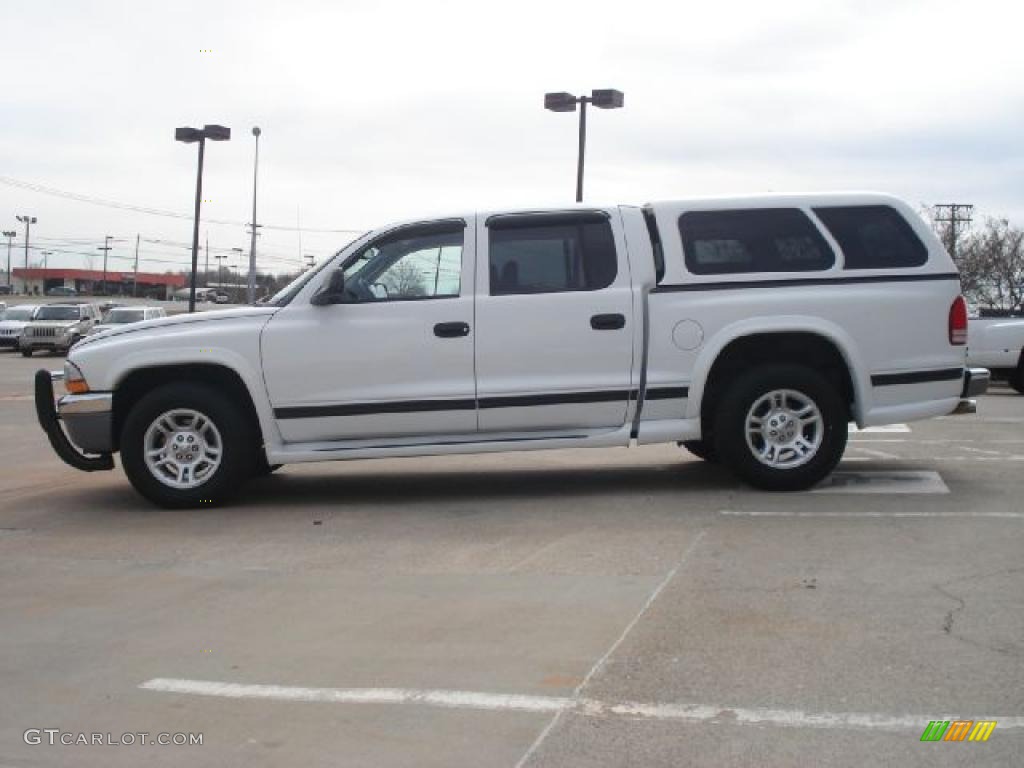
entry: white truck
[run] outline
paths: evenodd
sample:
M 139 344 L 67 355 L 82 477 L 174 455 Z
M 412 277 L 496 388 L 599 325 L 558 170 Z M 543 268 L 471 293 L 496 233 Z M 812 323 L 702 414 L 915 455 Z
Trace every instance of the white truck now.
M 969 364 L 990 369 L 993 378 L 1006 380 L 1009 385 L 1019 393 L 1024 394 L 1024 315 L 1004 317 L 973 317 L 969 318 L 967 358 Z
M 83 470 L 111 469 L 116 451 L 134 488 L 153 502 L 172 508 L 223 501 L 249 477 L 293 462 L 680 442 L 705 459 L 721 461 L 749 484 L 769 490 L 806 490 L 830 473 L 843 455 L 850 421 L 863 427 L 974 411 L 971 397 L 986 390 L 989 371 L 965 368 L 967 313 L 954 264 L 932 232 L 904 202 L 876 193 L 693 200 L 617 206 L 476 213 L 389 226 L 367 233 L 279 292 L 267 305 L 152 320 L 84 339 L 73 348 L 62 373 L 36 373 L 36 406 L 40 422 L 60 458 Z M 68 393 L 54 403 L 53 380 L 62 378 Z

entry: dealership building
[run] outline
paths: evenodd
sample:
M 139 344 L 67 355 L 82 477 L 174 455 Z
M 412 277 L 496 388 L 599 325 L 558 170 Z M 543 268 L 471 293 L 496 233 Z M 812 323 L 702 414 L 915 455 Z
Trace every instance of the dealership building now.
M 178 274 L 165 274 L 106 271 L 106 290 L 103 290 L 104 273 L 100 270 L 49 268 L 13 268 L 13 290 L 33 295 L 45 295 L 47 291 L 56 288 L 70 288 L 81 294 L 132 295 L 163 300 L 169 299 L 174 291 L 186 285 L 186 276 Z

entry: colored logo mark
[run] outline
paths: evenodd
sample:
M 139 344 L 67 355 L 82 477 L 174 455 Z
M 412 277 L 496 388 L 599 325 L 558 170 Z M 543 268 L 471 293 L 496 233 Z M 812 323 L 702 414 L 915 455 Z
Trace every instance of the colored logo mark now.
M 969 741 L 976 742 L 986 742 L 997 725 L 997 721 L 979 721 L 958 720 L 954 721 L 930 721 L 919 741 L 926 742 L 944 741 L 955 742 Z

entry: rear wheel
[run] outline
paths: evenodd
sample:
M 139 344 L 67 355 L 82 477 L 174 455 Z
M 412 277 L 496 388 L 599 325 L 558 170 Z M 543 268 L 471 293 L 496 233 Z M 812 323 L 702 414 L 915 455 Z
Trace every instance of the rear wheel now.
M 1023 356 L 1017 367 L 1010 375 L 1008 379 L 1009 385 L 1016 391 L 1021 394 L 1024 394 L 1024 358 Z
M 745 481 L 758 488 L 774 491 L 796 491 L 810 488 L 822 480 L 835 468 L 842 456 L 847 442 L 848 410 L 836 387 L 817 371 L 802 366 L 781 364 L 758 367 L 739 377 L 726 393 L 718 406 L 715 422 L 716 448 L 724 463 Z
M 257 456 L 254 446 L 258 445 L 253 428 L 243 411 L 216 390 L 201 384 L 182 382 L 168 384 L 150 392 L 136 403 L 127 416 L 122 432 L 120 446 L 123 467 L 131 483 L 140 494 L 158 505 L 169 508 L 184 508 L 216 505 L 227 499 L 254 472 Z
M 679 443 L 696 457 L 710 463 L 719 463 L 719 458 L 713 442 L 705 440 L 690 440 Z

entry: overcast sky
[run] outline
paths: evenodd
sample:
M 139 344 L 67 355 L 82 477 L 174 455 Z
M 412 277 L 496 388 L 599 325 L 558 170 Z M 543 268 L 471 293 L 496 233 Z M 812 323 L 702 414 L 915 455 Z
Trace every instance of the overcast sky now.
M 142 236 L 143 269 L 164 270 L 187 264 L 192 222 L 103 207 L 11 186 L 10 179 L 117 202 L 188 213 L 194 196 L 196 148 L 173 141 L 175 126 L 221 123 L 233 129 L 231 142 L 208 145 L 203 216 L 243 223 L 250 218 L 254 125 L 261 126 L 259 221 L 303 230 L 266 230 L 260 240 L 261 265 L 292 270 L 303 252 L 323 258 L 351 238 L 344 233 L 312 232 L 309 228 L 362 230 L 397 219 L 507 206 L 570 203 L 575 186 L 576 116 L 543 111 L 544 91 L 616 88 L 625 92 L 625 109 L 588 114 L 586 201 L 634 203 L 713 193 L 869 189 L 892 192 L 913 203 L 964 202 L 1024 225 L 1024 6 L 1012 0 L 965 3 L 935 0 L 696 2 L 342 2 L 61 2 L 0 0 L 4 33 L 0 69 L 4 73 L 0 150 L 0 220 L 23 237 L 15 214 L 36 215 L 32 244 L 96 254 L 105 234 L 117 236 L 111 269 L 129 267 L 137 232 Z M 249 246 L 242 226 L 203 224 L 213 249 Z M 85 266 L 84 256 L 52 255 L 50 264 Z

